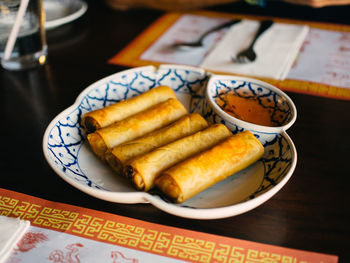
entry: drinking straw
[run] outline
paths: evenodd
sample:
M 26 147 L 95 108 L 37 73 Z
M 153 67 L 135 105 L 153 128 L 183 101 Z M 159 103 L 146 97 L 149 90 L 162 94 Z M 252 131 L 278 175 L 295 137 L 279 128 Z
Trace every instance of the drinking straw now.
M 4 54 L 4 59 L 8 61 L 13 50 L 15 42 L 17 38 L 20 27 L 22 23 L 23 18 L 27 8 L 29 0 L 21 0 L 20 5 L 16 18 L 14 26 L 13 26 L 11 31 L 7 42 L 5 47 Z

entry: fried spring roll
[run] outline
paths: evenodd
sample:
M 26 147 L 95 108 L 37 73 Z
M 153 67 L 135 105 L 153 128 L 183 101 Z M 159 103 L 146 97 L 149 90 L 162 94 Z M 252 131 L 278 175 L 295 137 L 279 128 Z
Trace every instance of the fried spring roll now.
M 178 139 L 189 135 L 208 127 L 208 123 L 202 116 L 197 113 L 186 115 L 174 122 L 169 125 L 154 131 L 134 140 L 127 142 L 112 148 L 106 152 L 105 157 L 110 166 L 119 174 L 123 174 L 124 164 L 131 159 L 149 152 L 154 149 L 174 141 Z
M 125 100 L 119 102 L 103 108 L 93 111 L 86 113 L 83 117 L 81 123 L 83 127 L 87 130 L 87 133 L 91 133 L 98 129 L 105 127 L 113 123 L 124 119 L 132 115 L 147 109 L 154 105 L 158 104 L 165 101 L 170 98 L 176 98 L 175 92 L 170 87 L 164 86 L 159 86 L 152 89 L 132 98 Z
M 220 181 L 249 166 L 261 158 L 264 152 L 264 147 L 254 135 L 248 131 L 245 131 L 230 137 L 219 144 L 199 154 L 180 163 L 164 172 L 156 179 L 155 183 L 158 188 L 177 203 L 183 202 Z
M 95 131 L 87 136 L 90 145 L 95 154 L 102 160 L 105 160 L 104 156 L 106 151 L 116 146 L 146 134 L 162 127 L 178 119 L 187 114 L 187 111 L 179 100 L 171 98 L 166 101 L 156 105 L 142 112 L 138 113 L 104 128 Z
M 222 140 L 232 135 L 231 131 L 223 124 L 215 124 L 203 130 L 190 135 L 158 148 L 144 155 L 134 158 L 126 165 L 125 174 L 133 183 L 137 189 L 147 191 L 154 187 L 154 181 L 159 174 L 166 169 L 183 160 L 216 144 Z

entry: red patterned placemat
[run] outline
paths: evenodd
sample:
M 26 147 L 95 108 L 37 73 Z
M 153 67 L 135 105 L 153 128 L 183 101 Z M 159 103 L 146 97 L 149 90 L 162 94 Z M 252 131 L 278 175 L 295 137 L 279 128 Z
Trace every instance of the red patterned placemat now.
M 317 253 L 281 247 L 210 234 L 167 226 L 94 210 L 46 200 L 0 188 L 0 215 L 12 217 L 19 217 L 30 221 L 32 226 L 56 231 L 80 237 L 123 247 L 175 259 L 196 262 L 270 262 L 283 263 L 287 262 L 296 263 L 334 263 L 338 262 L 338 256 Z

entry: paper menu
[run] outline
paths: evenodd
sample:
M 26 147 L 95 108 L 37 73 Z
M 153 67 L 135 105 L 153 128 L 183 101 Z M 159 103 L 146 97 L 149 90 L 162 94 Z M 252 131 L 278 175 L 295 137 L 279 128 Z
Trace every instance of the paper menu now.
M 309 33 L 292 68 L 287 77 L 293 79 L 309 81 L 327 84 L 346 88 L 350 88 L 350 32 L 342 32 L 311 28 Z
M 165 262 L 270 262 L 287 262 L 310 263 L 314 262 L 333 263 L 338 263 L 338 256 L 271 245 L 211 234 L 163 225 L 99 211 L 46 200 L 0 188 L 0 211 L 2 215 L 11 216 L 20 214 L 22 219 L 30 219 L 31 225 L 24 237 L 17 245 L 7 263 L 32 262 Z

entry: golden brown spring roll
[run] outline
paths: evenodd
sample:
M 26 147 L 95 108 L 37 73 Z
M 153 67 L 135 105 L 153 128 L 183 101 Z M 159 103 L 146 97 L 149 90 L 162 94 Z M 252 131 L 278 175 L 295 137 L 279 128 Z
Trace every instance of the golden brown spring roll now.
M 222 140 L 232 135 L 231 131 L 224 125 L 220 124 L 216 124 L 196 133 L 177 140 L 161 147 L 159 147 L 152 151 L 144 155 L 134 158 L 126 165 L 125 174 L 133 183 L 137 189 L 147 191 L 153 188 L 155 179 L 162 171 L 187 158 L 216 144 Z
M 174 122 L 169 125 L 154 131 L 136 139 L 122 144 L 114 147 L 106 152 L 105 158 L 111 167 L 119 174 L 123 174 L 124 164 L 131 159 L 149 152 L 154 149 L 169 143 L 178 139 L 189 135 L 208 127 L 208 123 L 202 116 L 197 113 L 193 113 L 184 116 L 178 120 Z
M 232 136 L 215 146 L 178 164 L 164 172 L 156 179 L 155 184 L 158 188 L 177 203 L 183 202 L 220 181 L 249 166 L 261 158 L 264 152 L 264 147 L 254 135 L 248 131 L 245 131 Z
M 86 113 L 83 117 L 81 122 L 82 126 L 86 129 L 88 133 L 94 132 L 96 130 L 107 126 L 113 123 L 124 119 L 130 116 L 147 109 L 154 105 L 158 104 L 165 101 L 170 98 L 176 98 L 176 94 L 170 87 L 164 86 L 159 86 L 152 89 L 132 98 L 125 100 L 119 102 L 103 108 L 93 111 Z
M 104 155 L 107 150 L 123 143 L 129 141 L 153 131 L 166 125 L 174 121 L 187 114 L 187 111 L 178 99 L 171 98 L 146 110 L 131 116 L 125 119 L 95 131 L 87 136 L 90 145 L 95 154 L 102 160 L 105 160 Z

